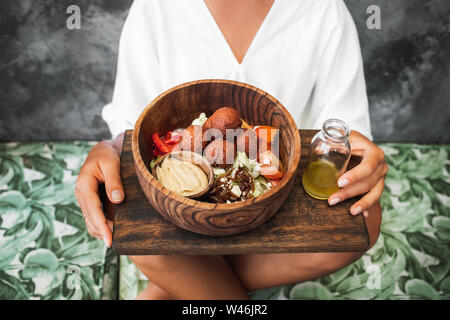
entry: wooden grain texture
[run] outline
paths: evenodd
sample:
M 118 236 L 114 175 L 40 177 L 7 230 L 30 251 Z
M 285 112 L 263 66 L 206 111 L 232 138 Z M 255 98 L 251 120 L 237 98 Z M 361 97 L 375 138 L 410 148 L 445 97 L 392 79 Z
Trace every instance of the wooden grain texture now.
M 364 220 L 361 215 L 354 217 L 349 214 L 349 208 L 357 199 L 350 199 L 333 207 L 329 207 L 326 201 L 320 201 L 312 198 L 305 193 L 301 184 L 301 175 L 306 165 L 307 151 L 303 153 L 295 178 L 293 187 L 285 202 L 272 218 L 258 227 L 242 234 L 231 236 L 208 236 L 196 234 L 178 227 L 162 218 L 149 203 L 141 190 L 135 171 L 131 149 L 131 131 L 127 131 L 125 135 L 122 154 L 121 176 L 124 185 L 126 200 L 121 204 L 115 206 L 114 212 L 113 248 L 118 254 L 131 255 L 174 254 L 197 255 L 220 255 L 266 253 L 332 252 L 349 252 L 366 250 L 370 242 Z M 310 141 L 316 131 L 306 130 L 301 130 L 302 150 L 308 150 Z M 358 163 L 358 159 L 351 158 L 350 167 Z
M 301 149 L 300 137 L 294 120 L 282 104 L 269 94 L 248 84 L 227 80 L 216 80 L 212 79 L 189 82 L 173 88 L 161 94 L 145 109 L 135 123 L 132 139 L 132 151 L 138 180 L 145 195 L 151 204 L 162 216 L 180 227 L 200 234 L 221 236 L 238 234 L 253 229 L 271 218 L 284 202 L 294 183 L 295 173 L 300 159 Z M 209 203 L 183 197 L 164 187 L 150 172 L 149 165 L 152 157 L 148 143 L 152 134 L 189 126 L 193 119 L 203 111 L 208 117 L 218 109 L 224 106 L 235 109 L 241 118 L 249 124 L 275 126 L 279 131 L 279 155 L 285 169 L 282 181 L 263 195 L 239 202 L 228 204 Z

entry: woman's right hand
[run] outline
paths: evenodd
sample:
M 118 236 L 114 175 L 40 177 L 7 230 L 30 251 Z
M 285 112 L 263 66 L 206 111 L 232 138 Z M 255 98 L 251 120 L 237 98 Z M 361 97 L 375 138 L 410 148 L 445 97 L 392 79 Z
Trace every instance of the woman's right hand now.
M 102 141 L 93 147 L 83 165 L 80 172 L 76 183 L 75 194 L 83 214 L 85 222 L 87 226 L 89 234 L 103 240 L 109 248 L 112 241 L 112 234 L 113 222 L 106 218 L 102 209 L 102 204 L 99 195 L 99 185 L 104 182 L 106 193 L 109 199 L 112 203 L 120 203 L 125 198 L 120 176 L 120 151 L 121 147 L 117 141 L 122 141 L 123 136 L 121 135 L 114 141 Z

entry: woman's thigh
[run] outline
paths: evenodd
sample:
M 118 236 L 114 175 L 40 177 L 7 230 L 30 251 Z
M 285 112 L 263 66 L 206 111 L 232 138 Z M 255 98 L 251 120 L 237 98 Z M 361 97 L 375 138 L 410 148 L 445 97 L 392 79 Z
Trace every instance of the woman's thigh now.
M 366 252 L 348 252 L 344 253 L 310 253 L 288 254 L 259 254 L 240 256 L 225 256 L 226 260 L 237 275 L 244 287 L 249 291 L 258 290 L 275 286 L 301 282 L 318 278 L 332 273 L 352 263 L 360 258 Z M 381 221 L 381 212 L 380 205 L 378 204 L 369 210 L 369 217 L 365 219 L 370 241 L 370 248 L 374 245 L 378 238 Z
M 153 282 L 170 296 L 175 299 L 248 299 L 247 294 L 235 274 L 222 256 L 196 256 L 174 255 L 148 255 L 144 256 L 128 256 L 133 263 Z

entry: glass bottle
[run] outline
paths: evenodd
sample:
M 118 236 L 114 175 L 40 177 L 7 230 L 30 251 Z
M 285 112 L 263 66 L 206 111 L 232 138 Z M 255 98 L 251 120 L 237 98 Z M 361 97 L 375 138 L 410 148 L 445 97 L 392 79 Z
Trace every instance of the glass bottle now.
M 311 142 L 310 152 L 306 169 L 302 177 L 302 183 L 305 190 L 308 194 L 317 199 L 326 200 L 339 189 L 337 181 L 346 170 L 351 154 L 351 148 L 348 139 L 350 132 L 349 126 L 343 121 L 336 119 L 329 119 L 323 123 L 322 130 L 315 135 Z

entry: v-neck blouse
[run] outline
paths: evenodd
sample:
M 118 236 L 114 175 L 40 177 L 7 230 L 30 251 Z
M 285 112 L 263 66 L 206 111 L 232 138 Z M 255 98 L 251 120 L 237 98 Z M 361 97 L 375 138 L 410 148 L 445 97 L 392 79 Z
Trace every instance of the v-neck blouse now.
M 275 8 L 274 8 L 278 2 L 274 1 L 263 21 L 259 27 L 246 52 L 241 62 L 239 62 L 237 58 L 233 52 L 220 28 L 215 19 L 213 15 L 210 11 L 205 2 L 205 0 L 198 0 L 200 6 L 204 8 L 205 19 L 209 20 L 212 28 L 217 32 L 217 38 L 222 40 L 224 48 L 224 50 L 228 49 L 230 56 L 231 54 L 231 59 L 235 60 L 236 64 L 240 65 L 244 63 L 248 54 L 251 54 L 254 43 L 258 41 L 258 36 L 259 38 L 261 33 L 264 33 L 264 29 L 271 19 L 271 17 Z
M 112 102 L 103 108 L 102 115 L 109 126 L 113 137 L 128 129 L 132 129 L 138 116 L 155 97 L 167 89 L 185 82 L 203 79 L 224 79 L 235 80 L 251 84 L 271 94 L 283 104 L 291 114 L 300 129 L 319 129 L 324 121 L 330 118 L 338 118 L 347 122 L 353 130 L 357 130 L 371 139 L 368 103 L 360 46 L 354 22 L 342 0 L 276 0 L 262 23 L 244 57 L 243 61 L 239 64 L 210 11 L 203 0 L 134 0 L 121 35 L 116 80 Z

